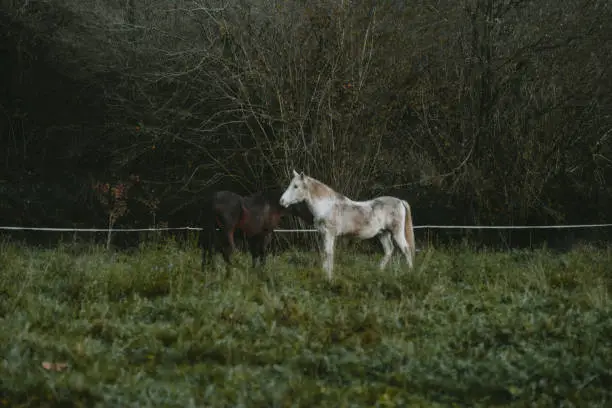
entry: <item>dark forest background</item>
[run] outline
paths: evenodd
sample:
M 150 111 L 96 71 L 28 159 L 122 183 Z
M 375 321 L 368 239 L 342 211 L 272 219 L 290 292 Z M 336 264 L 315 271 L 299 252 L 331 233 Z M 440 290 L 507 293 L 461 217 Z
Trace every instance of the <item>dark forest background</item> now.
M 411 202 L 415 224 L 543 224 L 612 222 L 612 6 L 608 0 L 290 0 L 71 0 L 33 1 L 0 0 L 0 225 L 60 227 L 134 227 L 195 225 L 201 215 L 198 203 L 215 188 L 245 193 L 276 185 L 285 186 L 292 168 L 306 172 L 356 200 L 386 194 L 395 195 Z M 555 231 L 471 233 L 473 239 L 525 244 L 535 236 L 549 240 L 580 234 L 590 240 L 610 238 L 609 230 Z M 48 234 L 6 233 L 12 236 L 47 240 Z M 457 232 L 435 231 L 450 237 Z M 417 230 L 417 240 L 426 232 Z

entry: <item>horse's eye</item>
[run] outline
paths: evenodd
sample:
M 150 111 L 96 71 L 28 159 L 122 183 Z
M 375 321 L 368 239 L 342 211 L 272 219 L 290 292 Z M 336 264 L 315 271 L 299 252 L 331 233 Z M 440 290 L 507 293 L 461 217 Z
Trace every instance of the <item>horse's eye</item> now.
M 297 188 L 297 185 L 295 183 L 293 187 L 296 188 Z

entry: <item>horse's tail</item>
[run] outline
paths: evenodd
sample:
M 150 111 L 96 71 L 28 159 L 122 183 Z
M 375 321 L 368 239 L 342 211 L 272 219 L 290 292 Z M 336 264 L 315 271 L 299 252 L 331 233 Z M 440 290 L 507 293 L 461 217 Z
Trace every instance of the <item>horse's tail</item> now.
M 416 253 L 415 242 L 414 231 L 410 206 L 407 201 L 401 200 L 406 210 L 405 227 L 405 236 L 410 250 L 412 254 L 413 260 Z

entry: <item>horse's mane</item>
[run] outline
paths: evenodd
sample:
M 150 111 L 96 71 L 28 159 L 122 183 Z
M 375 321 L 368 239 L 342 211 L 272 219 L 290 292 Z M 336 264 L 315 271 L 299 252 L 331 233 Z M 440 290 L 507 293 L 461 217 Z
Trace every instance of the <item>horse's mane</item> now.
M 336 191 L 332 188 L 323 182 L 319 180 L 309 176 L 307 176 L 307 179 L 310 183 L 312 187 L 310 189 L 312 194 L 316 195 L 318 197 L 328 197 L 335 196 L 339 198 L 346 198 L 344 195 Z

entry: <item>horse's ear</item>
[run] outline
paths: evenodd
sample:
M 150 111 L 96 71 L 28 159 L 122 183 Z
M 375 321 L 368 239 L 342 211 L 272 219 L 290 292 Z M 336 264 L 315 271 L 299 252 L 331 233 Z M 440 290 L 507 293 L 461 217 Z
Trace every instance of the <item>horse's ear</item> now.
M 293 169 L 293 170 L 293 175 L 297 177 L 298 176 L 300 175 L 294 170 L 296 169 Z

